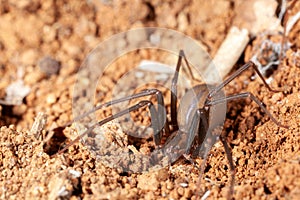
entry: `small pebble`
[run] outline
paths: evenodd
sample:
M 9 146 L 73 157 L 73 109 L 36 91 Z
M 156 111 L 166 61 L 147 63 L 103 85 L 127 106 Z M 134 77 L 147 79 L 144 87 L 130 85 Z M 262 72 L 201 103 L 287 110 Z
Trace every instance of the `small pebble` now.
M 185 195 L 184 194 L 184 188 L 180 187 L 177 189 L 177 193 L 181 196 Z
M 48 103 L 46 104 L 51 104 L 55 103 L 57 99 L 55 94 L 51 93 L 47 96 L 46 102 Z
M 191 198 L 193 193 L 191 189 L 187 188 L 186 188 L 184 192 L 184 197 L 187 198 Z
M 71 169 L 70 168 L 69 173 L 72 174 L 75 178 L 79 178 L 81 175 L 82 174 L 78 171 Z
M 185 188 L 189 185 L 186 183 L 180 183 L 180 186 L 184 188 Z
M 22 64 L 27 65 L 33 65 L 36 61 L 38 58 L 38 51 L 34 49 L 31 49 L 24 51 L 21 55 L 20 59 L 22 63 Z
M 188 20 L 186 14 L 181 12 L 178 16 L 177 18 L 178 22 L 178 30 L 183 32 L 184 30 L 185 32 L 188 27 Z
M 167 182 L 167 189 L 172 190 L 173 188 L 173 183 L 171 182 Z
M 17 135 L 15 139 L 18 144 L 23 144 L 25 140 L 23 136 L 24 135 Z
M 38 63 L 38 65 L 41 70 L 42 71 L 47 75 L 49 76 L 54 74 L 58 74 L 59 71 L 61 67 L 60 62 L 48 56 L 46 56 L 42 58 Z
M 28 107 L 24 104 L 22 104 L 18 106 L 14 106 L 13 109 L 13 114 L 17 116 L 21 116 L 26 112 L 27 108 Z

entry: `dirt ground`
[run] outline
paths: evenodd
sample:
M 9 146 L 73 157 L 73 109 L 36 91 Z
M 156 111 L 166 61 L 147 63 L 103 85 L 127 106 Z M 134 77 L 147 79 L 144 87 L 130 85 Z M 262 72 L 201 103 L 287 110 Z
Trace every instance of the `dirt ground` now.
M 143 173 L 122 172 L 107 166 L 98 159 L 80 142 L 75 144 L 62 154 L 51 158 L 62 146 L 70 142 L 76 133 L 72 127 L 55 134 L 48 142 L 44 142 L 51 128 L 61 126 L 72 119 L 72 107 L 73 87 L 76 81 L 76 74 L 83 60 L 98 43 L 117 33 L 138 27 L 156 26 L 177 30 L 201 42 L 212 57 L 216 53 L 239 12 L 238 7 L 240 0 L 186 1 L 127 1 L 109 0 L 71 1 L 36 0 L 32 1 L 0 0 L 0 98 L 4 99 L 7 94 L 7 88 L 18 79 L 31 89 L 19 105 L 0 105 L 0 172 L 0 199 L 196 199 L 197 195 L 211 199 L 221 199 L 226 197 L 229 186 L 230 175 L 228 162 L 221 141 L 215 144 L 209 155 L 201 184 L 198 183 L 199 169 L 182 157 L 172 165 L 153 172 Z M 226 94 L 234 94 L 248 91 L 261 100 L 272 114 L 284 125 L 289 125 L 288 129 L 280 127 L 273 123 L 257 105 L 249 100 L 240 100 L 228 103 L 227 116 L 223 131 L 232 150 L 233 159 L 236 169 L 234 192 L 234 199 L 298 199 L 300 195 L 300 88 L 300 20 L 293 26 L 286 39 L 290 45 L 280 65 L 268 74 L 271 88 L 282 88 L 281 92 L 270 92 L 258 78 L 252 78 L 255 70 L 249 70 L 230 83 L 226 88 Z M 164 57 L 152 51 L 142 51 L 133 53 L 121 61 L 117 61 L 106 74 L 98 90 L 105 94 L 96 100 L 103 102 L 108 101 L 112 95 L 111 90 L 122 75 L 139 63 L 142 58 L 164 62 Z M 239 60 L 236 68 L 247 61 L 258 51 L 257 46 L 265 39 L 262 34 L 252 38 L 244 53 Z M 43 112 L 47 117 L 47 121 L 41 130 L 32 128 L 35 119 L 39 112 Z M 279 44 L 283 35 L 274 31 L 268 38 Z M 293 9 L 289 11 L 291 16 L 300 11 L 300 2 L 297 2 Z M 201 157 L 193 160 L 197 165 L 201 165 Z M 106 116 L 110 112 L 105 112 L 100 115 Z

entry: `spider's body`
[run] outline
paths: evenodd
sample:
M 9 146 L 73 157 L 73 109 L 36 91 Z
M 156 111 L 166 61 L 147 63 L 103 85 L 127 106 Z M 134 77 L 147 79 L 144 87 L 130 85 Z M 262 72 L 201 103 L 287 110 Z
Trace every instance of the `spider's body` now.
M 102 125 L 128 113 L 137 110 L 142 107 L 148 107 L 151 115 L 151 125 L 154 131 L 153 139 L 157 149 L 161 149 L 161 139 L 164 132 L 171 136 L 170 129 L 177 139 L 166 140 L 164 153 L 169 157 L 171 163 L 177 160 L 179 156 L 190 153 L 194 156 L 202 156 L 204 159 L 201 169 L 200 176 L 204 173 L 204 165 L 208 154 L 211 148 L 220 137 L 224 146 L 226 155 L 228 159 L 231 173 L 230 195 L 233 193 L 234 177 L 234 167 L 233 160 L 231 155 L 230 148 L 225 139 L 220 133 L 220 129 L 223 125 L 225 116 L 221 113 L 226 113 L 226 105 L 227 101 L 244 98 L 249 98 L 255 102 L 270 118 L 275 123 L 279 126 L 286 127 L 279 123 L 265 107 L 262 102 L 249 92 L 225 96 L 222 89 L 235 78 L 248 68 L 252 67 L 257 73 L 262 80 L 265 86 L 271 91 L 277 92 L 271 89 L 253 62 L 249 62 L 244 65 L 235 72 L 219 85 L 199 84 L 188 90 L 180 100 L 180 104 L 177 109 L 177 82 L 183 58 L 188 68 L 189 64 L 182 50 L 180 52 L 175 74 L 172 81 L 171 94 L 171 121 L 167 120 L 164 110 L 164 98 L 159 90 L 155 89 L 148 89 L 133 95 L 108 102 L 96 107 L 92 110 L 78 117 L 75 121 L 80 119 L 101 108 L 111 106 L 118 103 L 142 97 L 156 95 L 158 106 L 154 106 L 152 102 L 144 100 L 130 107 L 100 121 L 75 139 L 59 152 L 59 154 L 64 152 L 67 148 L 79 140 L 93 130 L 96 125 Z

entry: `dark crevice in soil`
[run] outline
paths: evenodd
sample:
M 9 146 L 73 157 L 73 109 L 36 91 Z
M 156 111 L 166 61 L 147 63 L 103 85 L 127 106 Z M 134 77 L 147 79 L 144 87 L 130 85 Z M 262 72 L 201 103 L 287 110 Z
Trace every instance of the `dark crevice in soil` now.
M 273 193 L 271 191 L 266 184 L 264 184 L 264 190 L 265 194 L 269 195 Z
M 44 144 L 43 148 L 45 153 L 46 153 L 50 156 L 52 156 L 56 154 L 61 148 L 62 150 L 62 144 L 64 144 L 67 139 L 63 132 L 63 128 L 59 129 L 56 129 L 54 134 L 49 141 Z
M 148 13 L 145 19 L 147 21 L 155 21 L 156 17 L 155 11 L 155 7 L 149 2 L 145 2 L 145 4 L 147 7 L 149 12 Z

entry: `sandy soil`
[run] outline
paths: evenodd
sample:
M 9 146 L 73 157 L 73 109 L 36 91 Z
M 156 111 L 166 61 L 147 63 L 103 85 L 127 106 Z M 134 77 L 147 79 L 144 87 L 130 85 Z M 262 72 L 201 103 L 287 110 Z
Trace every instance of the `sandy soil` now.
M 73 126 L 52 136 L 49 141 L 45 142 L 50 129 L 64 124 L 72 119 L 72 107 L 73 87 L 76 81 L 76 74 L 83 60 L 97 44 L 112 35 L 135 27 L 156 26 L 174 29 L 182 32 L 204 44 L 208 52 L 213 56 L 224 39 L 238 12 L 237 8 L 240 1 L 226 0 L 200 1 L 133 1 L 129 2 L 109 0 L 79 1 L 75 0 L 67 1 L 35 0 L 31 2 L 14 0 L 8 1 L 3 0 L 0 5 L 0 99 L 5 98 L 7 88 L 17 80 L 23 80 L 25 85 L 30 87 L 30 92 L 18 106 L 0 105 L 0 172 L 0 199 L 196 199 L 198 193 L 201 196 L 209 194 L 208 199 L 226 198 L 230 178 L 229 167 L 221 142 L 215 144 L 208 158 L 202 183 L 198 185 L 199 169 L 184 158 L 181 158 L 171 166 L 147 173 L 127 173 L 107 166 L 93 155 L 82 143 L 76 143 L 62 154 L 52 157 L 55 153 L 72 139 L 76 133 Z M 241 100 L 228 103 L 228 110 L 223 132 L 232 150 L 232 155 L 236 169 L 234 195 L 235 199 L 297 199 L 300 195 L 300 127 L 300 62 L 299 58 L 300 46 L 299 34 L 300 30 L 299 20 L 286 38 L 291 44 L 282 62 L 277 68 L 268 73 L 272 88 L 281 88 L 282 92 L 272 93 L 266 88 L 258 78 L 250 79 L 254 74 L 253 69 L 245 72 L 226 87 L 226 94 L 233 94 L 248 91 L 263 101 L 269 111 L 282 123 L 290 127 L 286 129 L 275 125 L 257 105 L 248 100 Z M 105 102 L 111 98 L 111 90 L 122 75 L 139 63 L 141 59 L 149 59 L 163 62 L 165 57 L 154 51 L 139 51 L 131 54 L 116 62 L 105 74 L 98 90 L 106 95 L 98 97 L 97 101 Z M 252 39 L 238 63 L 236 68 L 249 60 L 258 51 L 257 47 L 266 39 L 266 33 Z M 35 119 L 40 111 L 46 115 L 47 123 L 41 128 L 31 129 Z M 282 36 L 274 31 L 267 39 L 280 43 Z M 300 1 L 290 12 L 290 16 L 300 11 Z M 107 116 L 111 111 L 99 112 L 99 117 Z M 196 165 L 201 165 L 201 158 L 194 158 Z M 146 124 L 150 119 L 140 118 Z M 266 62 L 262 56 L 260 62 Z

